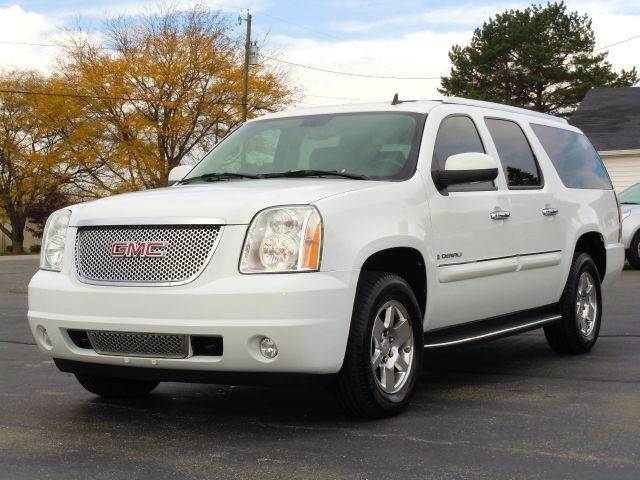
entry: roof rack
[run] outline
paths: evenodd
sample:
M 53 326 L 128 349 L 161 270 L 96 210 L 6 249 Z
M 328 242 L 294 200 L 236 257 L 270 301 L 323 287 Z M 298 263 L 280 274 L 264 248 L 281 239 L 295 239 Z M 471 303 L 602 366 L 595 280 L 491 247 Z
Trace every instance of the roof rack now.
M 535 111 L 522 108 L 484 101 L 474 100 L 458 97 L 445 97 L 442 101 L 443 103 L 489 108 L 496 110 L 505 111 L 530 116 L 534 116 L 539 118 L 543 118 L 550 121 L 554 121 L 558 123 L 567 124 L 568 122 L 566 119 L 552 115 Z

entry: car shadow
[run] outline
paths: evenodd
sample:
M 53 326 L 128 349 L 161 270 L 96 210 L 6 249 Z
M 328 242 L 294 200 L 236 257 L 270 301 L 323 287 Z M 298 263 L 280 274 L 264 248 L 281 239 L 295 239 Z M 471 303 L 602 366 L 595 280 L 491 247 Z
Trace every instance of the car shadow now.
M 277 427 L 295 431 L 302 431 L 329 428 L 352 428 L 368 424 L 370 420 L 354 419 L 344 414 L 327 387 L 258 387 L 163 383 L 150 396 L 140 399 L 125 399 L 121 400 L 94 398 L 77 406 L 80 418 L 87 422 L 105 421 L 147 430 L 151 433 L 156 429 L 175 431 L 213 430 L 230 433 L 239 428 L 247 428 L 258 431 L 265 427 Z M 465 389 L 485 383 L 494 383 L 494 376 L 535 368 L 546 370 L 555 362 L 557 356 L 549 350 L 544 339 L 532 335 L 500 340 L 486 344 L 426 351 L 419 387 L 406 414 L 382 422 L 406 421 L 416 414 L 424 414 L 423 408 L 411 409 L 416 405 L 437 406 L 458 389 Z

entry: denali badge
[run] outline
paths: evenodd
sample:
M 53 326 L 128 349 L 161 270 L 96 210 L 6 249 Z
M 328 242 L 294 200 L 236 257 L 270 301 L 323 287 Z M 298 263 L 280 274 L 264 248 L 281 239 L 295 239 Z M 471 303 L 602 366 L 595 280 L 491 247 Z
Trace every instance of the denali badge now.
M 443 259 L 447 259 L 463 257 L 461 252 L 453 252 L 451 253 L 446 253 L 438 254 L 437 256 L 437 260 Z
M 111 255 L 114 257 L 163 257 L 166 253 L 167 242 L 162 241 L 158 242 L 114 242 L 111 246 Z

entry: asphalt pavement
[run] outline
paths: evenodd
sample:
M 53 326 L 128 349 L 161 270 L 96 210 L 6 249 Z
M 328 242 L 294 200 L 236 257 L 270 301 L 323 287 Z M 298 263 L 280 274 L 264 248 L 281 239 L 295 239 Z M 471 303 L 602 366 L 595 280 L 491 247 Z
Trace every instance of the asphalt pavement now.
M 607 293 L 601 337 L 591 354 L 577 357 L 560 356 L 550 351 L 542 334 L 535 332 L 478 345 L 428 352 L 419 388 L 407 412 L 388 420 L 366 421 L 346 417 L 324 389 L 249 388 L 214 385 L 163 384 L 147 399 L 131 401 L 104 401 L 83 390 L 71 375 L 58 372 L 53 363 L 37 350 L 27 326 L 26 283 L 37 267 L 37 258 L 0 258 L 0 479 L 234 479 L 563 479 L 640 479 L 640 272 L 625 271 L 621 280 Z

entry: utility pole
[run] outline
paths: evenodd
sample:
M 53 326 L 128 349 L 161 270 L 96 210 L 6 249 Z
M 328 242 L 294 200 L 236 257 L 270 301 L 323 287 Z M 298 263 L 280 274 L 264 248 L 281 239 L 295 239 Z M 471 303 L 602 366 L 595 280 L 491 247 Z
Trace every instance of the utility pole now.
M 249 10 L 247 10 L 246 17 L 245 19 L 239 18 L 240 23 L 244 20 L 246 23 L 245 55 L 244 61 L 243 82 L 242 105 L 242 123 L 246 122 L 248 109 L 248 89 L 249 77 L 250 55 L 252 46 L 251 41 L 251 28 L 252 16 Z

